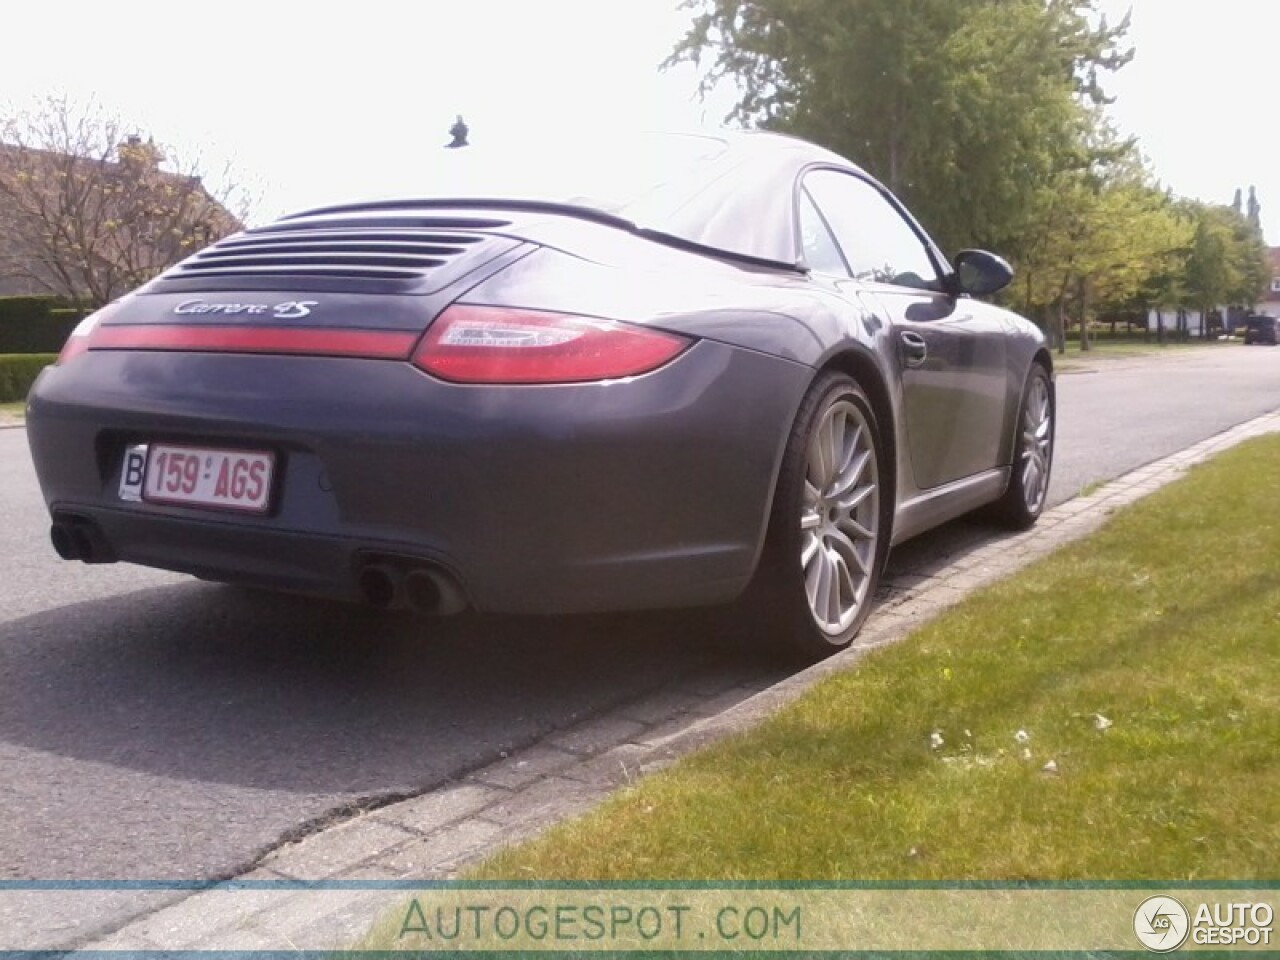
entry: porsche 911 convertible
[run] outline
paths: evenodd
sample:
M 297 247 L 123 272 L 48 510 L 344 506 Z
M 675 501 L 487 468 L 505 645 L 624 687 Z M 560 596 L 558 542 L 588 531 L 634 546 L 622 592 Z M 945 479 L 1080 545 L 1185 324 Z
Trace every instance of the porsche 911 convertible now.
M 967 249 L 949 260 L 890 192 L 845 159 L 795 138 L 749 133 L 650 136 L 564 153 L 540 169 L 513 155 L 456 184 L 427 182 L 417 195 L 312 209 L 220 240 L 84 320 L 29 394 L 28 435 L 59 555 L 91 563 L 129 561 L 207 578 L 431 612 L 567 613 L 739 603 L 759 612 L 777 636 L 817 657 L 849 644 L 868 614 L 890 546 L 979 507 L 1019 529 L 1033 524 L 1045 505 L 1053 453 L 1055 410 L 1051 357 L 1035 325 L 982 299 L 1011 282 L 1011 268 L 995 254 Z M 462 149 L 450 161 L 469 174 L 483 165 Z

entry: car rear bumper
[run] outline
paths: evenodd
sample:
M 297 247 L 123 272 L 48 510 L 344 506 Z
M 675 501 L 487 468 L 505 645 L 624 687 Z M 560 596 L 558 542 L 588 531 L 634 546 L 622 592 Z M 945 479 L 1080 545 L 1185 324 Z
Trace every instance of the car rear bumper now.
M 485 611 L 551 613 L 689 605 L 729 600 L 745 586 L 755 568 L 783 443 L 812 371 L 803 366 L 705 340 L 659 371 L 624 382 L 540 387 L 477 387 L 445 384 L 400 361 L 95 350 L 41 375 L 30 395 L 28 433 L 40 483 L 51 513 L 96 527 L 113 558 L 227 580 L 358 599 L 361 567 L 385 557 L 405 566 L 420 562 L 455 577 L 472 606 Z M 263 517 L 121 501 L 117 491 L 125 446 L 157 441 L 274 451 L 278 465 L 273 510 Z

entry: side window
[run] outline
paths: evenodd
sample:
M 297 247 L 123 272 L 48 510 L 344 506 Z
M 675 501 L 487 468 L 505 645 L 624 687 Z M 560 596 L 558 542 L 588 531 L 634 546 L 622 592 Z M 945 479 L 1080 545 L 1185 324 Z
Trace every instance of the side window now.
M 940 278 L 922 239 L 880 190 L 859 177 L 831 170 L 818 170 L 805 175 L 804 186 L 830 227 L 854 277 L 862 280 L 919 288 L 938 289 Z
M 827 226 L 807 191 L 801 189 L 799 218 L 803 253 L 807 265 L 812 271 L 842 277 L 849 277 L 849 270 Z

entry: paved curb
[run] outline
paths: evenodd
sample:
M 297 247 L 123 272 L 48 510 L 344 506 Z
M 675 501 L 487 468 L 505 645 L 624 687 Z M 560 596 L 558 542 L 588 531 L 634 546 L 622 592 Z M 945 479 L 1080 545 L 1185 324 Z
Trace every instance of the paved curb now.
M 870 650 L 894 642 L 981 586 L 1005 577 L 1102 526 L 1114 510 L 1147 496 L 1204 460 L 1247 439 L 1280 430 L 1280 410 L 1249 421 L 1110 482 L 1092 493 L 1047 510 L 1033 532 L 985 536 L 981 542 L 890 579 L 881 589 L 880 604 L 853 648 L 761 690 L 759 683 L 720 680 L 710 686 L 690 678 L 551 736 L 441 789 L 371 811 L 271 852 L 242 880 L 438 880 L 450 878 L 468 864 L 587 809 L 618 788 L 701 747 L 748 730 L 827 676 L 848 669 Z M 295 943 L 315 950 L 355 941 L 376 917 L 376 904 L 386 904 L 386 890 L 327 889 L 322 916 L 317 914 L 316 891 L 274 896 L 259 912 L 245 914 L 246 893 L 230 899 L 216 889 L 198 893 L 129 924 L 82 949 L 106 950 L 295 949 Z

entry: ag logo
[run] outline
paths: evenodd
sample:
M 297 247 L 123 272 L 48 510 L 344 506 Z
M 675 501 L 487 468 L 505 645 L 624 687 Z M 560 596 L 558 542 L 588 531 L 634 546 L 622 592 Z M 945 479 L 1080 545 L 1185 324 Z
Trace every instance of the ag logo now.
M 1175 898 L 1161 895 L 1148 898 L 1136 910 L 1133 920 L 1134 931 L 1142 945 L 1152 952 L 1164 953 L 1176 950 L 1185 942 L 1189 931 L 1190 917 L 1185 907 Z

